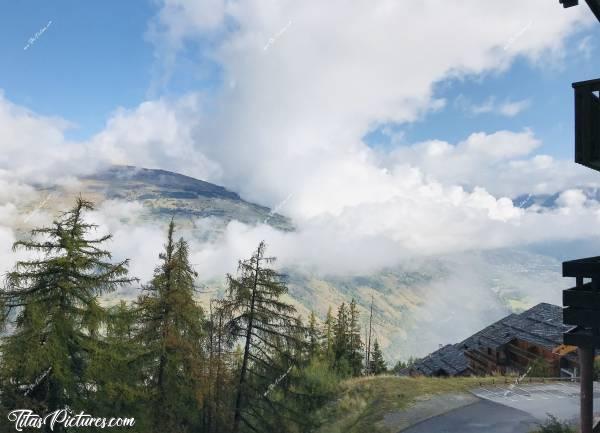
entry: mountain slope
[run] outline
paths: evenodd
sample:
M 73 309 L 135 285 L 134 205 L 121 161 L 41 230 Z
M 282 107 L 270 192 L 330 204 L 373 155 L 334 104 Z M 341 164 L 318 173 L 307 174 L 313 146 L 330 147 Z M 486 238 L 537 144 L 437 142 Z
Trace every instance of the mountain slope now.
M 473 252 L 413 260 L 366 275 L 329 275 L 292 267 L 284 270 L 289 276 L 290 294 L 302 315 L 313 310 L 323 319 L 329 306 L 335 308 L 341 303 L 356 298 L 363 318 L 367 319 L 371 299 L 374 303 L 374 332 L 390 359 L 422 356 L 436 349 L 438 345 L 459 340 L 473 333 L 491 320 L 505 316 L 508 312 L 524 309 L 541 301 L 560 302 L 560 290 L 565 284 L 560 274 L 560 261 L 542 251 L 508 249 L 485 252 Z M 196 244 L 207 241 L 218 241 L 228 223 L 237 220 L 248 225 L 267 224 L 279 230 L 295 230 L 290 220 L 271 211 L 266 207 L 245 201 L 239 195 L 220 186 L 171 172 L 125 166 L 113 166 L 99 173 L 82 178 L 75 187 L 39 186 L 44 195 L 53 197 L 44 206 L 51 215 L 72 205 L 73 197 L 79 193 L 99 204 L 112 200 L 140 203 L 144 211 L 141 218 L 153 223 L 165 224 L 172 216 L 176 216 L 180 228 L 188 230 Z M 202 297 L 215 296 L 224 291 L 224 279 L 202 281 L 214 290 Z M 137 221 L 127 221 L 134 229 Z M 280 252 L 273 250 L 276 257 Z
M 167 220 L 176 215 L 180 225 L 193 228 L 194 220 L 201 218 L 210 218 L 216 223 L 212 226 L 217 234 L 233 219 L 251 225 L 265 223 L 280 230 L 293 230 L 293 226 L 288 218 L 273 212 L 267 207 L 245 201 L 237 194 L 217 185 L 179 174 L 163 170 L 141 168 L 129 166 L 112 166 L 100 172 L 80 178 L 76 188 L 72 189 L 56 186 L 38 186 L 49 194 L 62 199 L 54 202 L 63 207 L 65 201 L 71 201 L 74 195 L 81 194 L 99 204 L 107 200 L 122 200 L 140 202 L 146 211 L 145 218 L 152 220 L 159 219 Z

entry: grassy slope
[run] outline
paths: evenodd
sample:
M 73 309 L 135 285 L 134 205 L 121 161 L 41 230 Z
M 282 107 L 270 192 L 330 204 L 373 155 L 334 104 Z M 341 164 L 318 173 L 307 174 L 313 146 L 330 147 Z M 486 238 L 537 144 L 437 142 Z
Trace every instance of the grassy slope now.
M 334 402 L 324 409 L 322 416 L 325 421 L 318 433 L 383 433 L 387 431 L 381 422 L 385 414 L 403 409 L 407 407 L 419 398 L 429 395 L 464 392 L 477 387 L 482 380 L 491 380 L 474 377 L 470 378 L 433 378 L 421 377 L 417 378 L 390 376 L 351 379 L 343 382 L 340 387 L 339 397 Z

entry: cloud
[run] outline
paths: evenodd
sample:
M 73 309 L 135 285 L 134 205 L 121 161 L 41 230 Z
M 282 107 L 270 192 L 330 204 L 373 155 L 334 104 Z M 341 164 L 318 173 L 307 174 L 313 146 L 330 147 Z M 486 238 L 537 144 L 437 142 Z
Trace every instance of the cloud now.
M 577 51 L 581 53 L 584 59 L 589 60 L 591 59 L 594 51 L 595 47 L 592 41 L 592 35 L 587 35 L 580 40 L 577 45 Z
M 528 108 L 530 104 L 530 100 L 521 100 L 519 101 L 513 101 L 515 102 L 508 101 L 501 104 L 499 108 L 499 112 L 503 115 L 509 117 L 513 117 Z
M 273 205 L 293 193 L 304 210 L 295 209 L 296 214 L 313 215 L 371 199 L 372 190 L 364 175 L 379 179 L 377 162 L 360 138 L 376 124 L 413 122 L 441 105 L 433 92 L 434 84 L 449 77 L 468 76 L 506 69 L 517 56 L 524 56 L 535 62 L 548 57 L 562 57 L 564 39 L 577 28 L 592 22 L 582 8 L 563 9 L 550 7 L 542 1 L 512 2 L 501 7 L 476 1 L 408 3 L 385 1 L 378 3 L 359 1 L 348 4 L 339 0 L 318 4 L 319 14 L 315 14 L 315 2 L 282 1 L 275 3 L 255 1 L 165 2 L 157 17 L 161 31 L 156 33 L 158 52 L 167 45 L 175 51 L 208 39 L 210 44 L 202 50 L 202 61 L 211 60 L 221 69 L 223 83 L 236 82 L 235 87 L 223 86 L 213 116 L 200 124 L 196 132 L 196 149 L 220 166 L 222 175 L 218 180 L 252 200 Z M 502 115 L 515 115 L 526 106 L 526 101 L 507 101 L 497 104 Z M 537 17 L 534 25 L 507 50 L 503 49 L 509 39 L 529 22 L 532 16 Z M 265 53 L 264 44 L 291 21 L 293 25 Z
M 120 260 L 130 259 L 129 274 L 140 279 L 140 284 L 145 284 L 151 279 L 155 268 L 159 261 L 159 253 L 163 251 L 163 246 L 166 240 L 166 227 L 155 221 L 151 222 L 141 217 L 146 214 L 141 203 L 133 202 L 126 202 L 119 200 L 107 200 L 100 205 L 87 217 L 90 222 L 99 225 L 99 230 L 95 235 L 111 234 L 112 238 L 104 247 L 112 252 L 114 260 Z M 137 296 L 136 286 L 132 290 L 130 287 L 125 293 L 129 296 Z
M 45 178 L 56 172 L 58 167 L 68 167 L 68 171 L 75 171 L 75 167 L 70 162 L 71 158 L 76 158 L 83 153 L 78 144 L 66 141 L 63 133 L 72 125 L 67 121 L 57 117 L 43 116 L 9 102 L 0 89 L 0 169 L 5 177 L 12 177 L 27 178 L 30 182 Z
M 160 99 L 144 102 L 134 109 L 117 108 L 108 118 L 104 130 L 85 141 L 70 141 L 65 138 L 65 131 L 73 125 L 69 121 L 56 117 L 43 116 L 9 101 L 0 92 L 0 178 L 10 179 L 31 184 L 52 182 L 64 185 L 76 184 L 76 177 L 94 172 L 108 164 L 131 164 L 144 167 L 168 169 L 178 172 L 192 173 L 198 178 L 219 179 L 219 165 L 207 159 L 196 147 L 197 138 L 194 132 L 203 117 L 201 113 L 201 95 L 192 93 L 175 100 Z M 0 191 L 0 199 L 7 193 Z
M 332 274 L 367 273 L 412 257 L 523 245 L 547 240 L 582 237 L 598 226 L 599 204 L 572 191 L 561 196 L 558 210 L 522 210 L 509 199 L 521 193 L 552 193 L 595 183 L 585 171 L 566 161 L 535 153 L 541 144 L 532 131 L 475 132 L 457 143 L 430 141 L 401 147 L 391 152 L 377 152 L 361 140 L 375 125 L 411 123 L 446 105 L 434 92 L 435 84 L 451 78 L 469 78 L 506 71 L 518 57 L 533 63 L 563 59 L 565 39 L 594 20 L 584 7 L 565 10 L 544 0 L 489 2 L 470 0 L 400 2 L 392 0 L 370 1 L 163 0 L 146 36 L 155 44 L 159 71 L 158 89 L 167 86 L 177 67 L 177 54 L 185 54 L 187 61 L 216 67 L 221 85 L 205 95 L 200 91 L 170 98 L 155 97 L 131 109 L 118 108 L 111 114 L 102 133 L 78 143 L 64 138 L 70 122 L 32 112 L 0 97 L 0 166 L 12 182 L 54 180 L 72 183 L 72 177 L 111 162 L 168 169 L 227 186 L 249 200 L 274 207 L 288 198 L 283 211 L 294 219 L 298 231 L 284 234 L 262 224 L 254 228 L 233 221 L 218 242 L 194 243 L 192 257 L 202 275 L 215 276 L 234 270 L 237 259 L 248 256 L 259 240 L 266 239 L 283 266 L 294 264 Z M 140 209 L 112 202 L 92 216 L 114 234 L 115 258 L 132 257 L 132 273 L 147 281 L 163 241 L 163 229 L 137 221 L 134 227 L 121 221 L 122 216 L 138 215 Z M 527 107 L 528 101 L 486 101 L 478 109 L 513 117 Z M 17 198 L 5 197 L 0 218 L 12 225 Z M 15 236 L 3 226 L 0 234 L 7 243 Z M 265 51 L 265 43 L 280 34 Z M 516 38 L 533 18 L 535 22 Z
M 502 102 L 498 102 L 495 96 L 491 96 L 481 103 L 473 103 L 467 96 L 460 94 L 455 100 L 455 106 L 467 113 L 474 116 L 476 115 L 492 113 L 508 117 L 514 117 L 529 107 L 532 102 L 528 99 L 516 101 L 506 100 Z
M 561 206 L 565 210 L 569 211 L 572 209 L 580 210 L 588 201 L 588 200 L 585 194 L 581 190 L 577 189 L 570 189 L 562 192 L 559 196 L 557 200 L 557 205 Z
M 189 44 L 203 43 L 198 62 L 213 61 L 222 69 L 223 83 L 236 82 L 235 87 L 225 85 L 209 97 L 201 92 L 147 101 L 132 109 L 117 108 L 109 118 L 103 131 L 82 143 L 71 143 L 63 137 L 69 122 L 37 115 L 0 99 L 0 127 L 9 132 L 2 144 L 6 161 L 19 161 L 23 176 L 78 173 L 110 162 L 168 169 L 227 186 L 252 201 L 273 206 L 286 200 L 285 209 L 300 229 L 296 235 L 263 234 L 260 229 L 231 227 L 232 233 L 249 236 L 268 235 L 286 251 L 285 243 L 295 244 L 295 250 L 285 254 L 300 262 L 310 253 L 311 243 L 320 245 L 322 267 L 372 269 L 417 252 L 430 254 L 481 247 L 489 248 L 519 242 L 521 225 L 531 218 L 508 199 L 520 193 L 553 192 L 590 183 L 590 179 L 568 163 L 532 153 L 541 145 L 532 131 L 475 133 L 458 143 L 432 141 L 405 146 L 388 153 L 373 151 L 361 139 L 375 124 L 411 122 L 446 104 L 433 94 L 434 84 L 449 77 L 470 76 L 506 69 L 518 55 L 537 62 L 542 56 L 561 57 L 565 37 L 591 20 L 579 7 L 564 11 L 540 1 L 491 5 L 476 1 L 429 2 L 401 4 L 397 2 L 319 2 L 319 14 L 314 13 L 316 2 L 206 1 L 165 0 L 149 29 L 149 36 L 156 45 L 158 58 L 168 63 Z M 490 109 L 513 116 L 526 105 L 526 100 L 498 103 L 494 100 Z M 504 50 L 507 41 L 533 16 L 539 17 L 523 37 Z M 33 162 L 15 142 L 36 149 Z M 264 43 L 285 28 L 285 32 L 265 51 Z
M 12 269 L 15 259 L 14 255 L 12 251 L 12 245 L 16 240 L 13 232 L 10 228 L 6 227 L 0 226 L 0 280 L 4 281 L 4 277 L 7 272 Z
M 130 110 L 119 108 L 112 113 L 103 131 L 93 137 L 86 146 L 95 158 L 113 164 L 129 164 L 149 168 L 159 168 L 189 174 L 201 179 L 219 179 L 219 165 L 209 160 L 196 147 L 198 138 L 195 133 L 199 123 L 206 119 L 201 113 L 202 96 L 198 94 L 189 94 L 181 98 L 174 100 L 162 99 L 144 102 L 134 109 Z
M 481 133 L 473 133 L 465 140 L 456 144 L 438 140 L 428 141 L 398 148 L 391 152 L 391 157 L 388 161 L 389 167 L 403 163 L 419 168 L 425 176 L 439 181 L 445 184 L 457 184 L 472 188 L 476 186 L 483 187 L 495 196 L 507 196 L 513 198 L 521 194 L 552 194 L 574 186 L 590 186 L 594 187 L 598 185 L 597 176 L 590 170 L 576 165 L 570 161 L 558 160 L 548 155 L 534 153 L 541 144 L 530 129 L 521 132 L 499 131 L 491 134 Z

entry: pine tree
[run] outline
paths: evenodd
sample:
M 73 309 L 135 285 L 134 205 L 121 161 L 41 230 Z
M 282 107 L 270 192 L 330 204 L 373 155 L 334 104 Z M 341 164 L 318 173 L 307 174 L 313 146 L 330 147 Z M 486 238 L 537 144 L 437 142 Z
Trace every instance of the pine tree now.
M 84 378 L 93 381 L 88 372 L 90 354 L 99 351 L 99 328 L 107 319 L 106 310 L 100 306 L 98 297 L 133 282 L 127 275 L 127 260 L 117 263 L 110 263 L 111 254 L 101 246 L 112 237 L 107 235 L 89 239 L 89 232 L 96 229 L 96 225 L 85 222 L 83 213 L 93 210 L 92 203 L 79 198 L 71 210 L 62 214 L 50 227 L 36 229 L 31 232 L 31 239 L 16 242 L 13 248 L 31 252 L 32 259 L 17 262 L 13 271 L 7 274 L 6 286 L 0 294 L 4 320 L 15 331 L 3 338 L 1 349 L 3 361 L 0 371 L 0 385 L 2 396 L 2 405 L 6 408 L 27 408 L 44 412 L 62 409 L 66 406 L 84 409 L 93 397 L 93 388 Z
M 334 340 L 333 347 L 334 361 L 333 366 L 336 371 L 343 376 L 347 376 L 351 375 L 351 370 L 348 353 L 349 344 L 348 319 L 348 313 L 346 304 L 342 303 L 338 308 L 338 311 L 334 327 Z
M 213 300 L 210 305 L 210 314 L 209 319 L 206 323 L 206 331 L 207 337 L 206 341 L 207 365 L 207 395 L 204 401 L 203 433 L 220 433 L 230 431 L 232 415 L 230 402 L 233 401 L 234 360 L 232 354 L 234 339 L 227 326 L 231 319 L 229 312 L 223 305 L 222 300 Z
M 334 318 L 331 306 L 329 306 L 327 313 L 326 318 L 323 325 L 323 342 L 322 351 L 329 362 L 333 366 L 334 358 L 334 345 L 335 323 L 335 318 Z
M 370 311 L 368 325 L 368 331 L 365 335 L 366 350 L 365 365 L 365 374 L 370 375 L 371 373 L 370 368 L 371 364 L 370 359 L 371 361 L 371 341 L 372 333 L 373 311 L 374 298 L 372 294 L 371 299 Z
M 288 408 L 280 399 L 275 398 L 277 392 L 273 389 L 284 386 L 292 368 L 299 361 L 293 357 L 301 343 L 296 337 L 301 327 L 295 315 L 295 308 L 279 299 L 288 292 L 282 275 L 266 266 L 276 259 L 264 255 L 266 246 L 262 241 L 250 259 L 239 262 L 237 279 L 228 274 L 228 296 L 224 304 L 232 313 L 231 328 L 235 336 L 243 339 L 242 357 L 237 384 L 233 422 L 233 433 L 239 432 L 243 425 L 248 429 L 254 431 L 281 431 L 282 424 L 276 422 L 278 417 L 286 417 Z
M 145 293 L 137 302 L 141 320 L 138 338 L 144 349 L 145 369 L 149 390 L 150 407 L 152 411 L 154 431 L 172 433 L 193 431 L 199 422 L 201 402 L 200 388 L 202 372 L 202 362 L 203 312 L 194 299 L 194 279 L 197 275 L 189 262 L 188 246 L 185 240 L 173 241 L 175 224 L 172 220 L 169 226 L 165 251 L 159 255 L 161 263 L 155 270 L 153 279 L 144 289 Z
M 360 315 L 356 302 L 353 298 L 349 306 L 348 338 L 348 359 L 353 376 L 360 376 L 363 368 L 363 360 L 360 321 L 359 323 Z
M 121 302 L 108 310 L 110 319 L 107 324 L 105 334 L 102 343 L 91 356 L 89 374 L 89 382 L 94 384 L 96 390 L 93 405 L 86 411 L 90 412 L 93 408 L 93 413 L 98 416 L 111 417 L 132 417 L 136 419 L 135 431 L 145 432 L 149 431 L 146 395 L 144 387 L 143 365 L 140 358 L 142 350 L 135 337 L 138 316 L 137 311 L 125 302 Z
M 372 374 L 377 375 L 383 374 L 383 373 L 387 372 L 387 366 L 377 339 L 374 340 L 373 350 L 371 356 L 371 366 L 370 370 Z
M 320 335 L 316 317 L 313 311 L 310 312 L 307 331 L 307 339 L 308 357 L 309 359 L 319 354 L 319 345 L 321 336 Z
M 348 307 L 344 302 L 339 306 L 336 321 L 335 319 L 333 348 L 334 358 L 334 367 L 337 372 L 344 376 L 357 376 L 361 375 L 363 366 L 363 359 L 362 344 L 360 332 L 359 314 L 356 302 L 353 298 Z

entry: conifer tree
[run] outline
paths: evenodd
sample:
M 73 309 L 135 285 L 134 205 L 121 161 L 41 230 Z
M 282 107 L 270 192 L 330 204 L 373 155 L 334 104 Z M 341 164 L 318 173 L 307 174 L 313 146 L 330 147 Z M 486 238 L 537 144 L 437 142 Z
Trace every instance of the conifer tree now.
M 360 322 L 359 323 L 360 316 L 356 302 L 353 298 L 349 306 L 348 331 L 348 359 L 353 376 L 360 376 L 363 368 L 363 360 L 361 335 Z
M 360 332 L 359 314 L 356 302 L 354 298 L 348 306 L 344 302 L 339 306 L 334 328 L 333 350 L 334 356 L 334 360 L 333 365 L 336 371 L 343 376 L 358 376 L 362 374 L 363 360 L 362 344 Z
M 371 366 L 370 370 L 372 374 L 377 375 L 383 374 L 383 373 L 387 372 L 387 366 L 377 339 L 375 339 L 373 349 L 371 356 Z
M 323 344 L 322 351 L 325 355 L 326 359 L 333 365 L 334 359 L 334 346 L 335 324 L 335 318 L 333 314 L 331 306 L 329 306 L 327 313 L 326 318 L 323 324 Z
M 137 326 L 137 310 L 123 300 L 116 305 L 108 309 L 109 319 L 103 333 L 103 338 L 97 350 L 90 354 L 90 364 L 87 381 L 95 388 L 94 397 L 86 411 L 95 415 L 109 418 L 114 417 L 135 418 L 135 428 L 131 432 L 149 432 L 151 422 L 148 411 L 141 358 L 141 348 L 135 337 Z
M 319 354 L 319 350 L 320 336 L 316 317 L 313 310 L 310 312 L 307 331 L 307 345 L 308 355 L 309 359 Z
M 159 255 L 161 262 L 155 270 L 153 279 L 144 289 L 145 293 L 137 301 L 140 316 L 140 326 L 138 338 L 144 350 L 145 369 L 148 385 L 150 409 L 152 410 L 154 431 L 174 433 L 194 431 L 198 424 L 202 397 L 200 390 L 203 363 L 201 341 L 203 334 L 203 312 L 194 299 L 194 279 L 197 275 L 189 262 L 188 246 L 185 240 L 174 241 L 174 224 L 173 219 L 169 225 L 165 251 Z
M 348 350 L 349 346 L 348 317 L 347 305 L 343 302 L 338 308 L 337 316 L 335 321 L 334 332 L 334 343 L 333 345 L 334 361 L 333 365 L 336 371 L 344 376 L 350 375 L 351 374 L 349 362 Z
M 31 239 L 16 242 L 12 249 L 29 251 L 31 258 L 17 262 L 12 272 L 8 273 L 5 287 L 0 294 L 4 323 L 12 327 L 12 332 L 1 341 L 2 365 L 0 369 L 0 386 L 2 405 L 6 408 L 25 408 L 46 412 L 68 407 L 85 409 L 93 395 L 93 379 L 88 373 L 90 354 L 100 351 L 99 328 L 107 319 L 106 311 L 99 303 L 98 297 L 135 281 L 127 276 L 127 260 L 111 264 L 111 253 L 101 247 L 111 238 L 110 234 L 91 239 L 88 234 L 98 227 L 84 221 L 84 213 L 93 209 L 92 203 L 78 197 L 73 208 L 63 214 L 49 227 L 34 229 L 31 233 Z
M 296 337 L 301 327 L 295 315 L 296 309 L 280 299 L 288 290 L 281 274 L 268 267 L 276 258 L 265 256 L 265 243 L 261 242 L 251 258 L 239 262 L 238 277 L 228 276 L 228 295 L 224 303 L 233 316 L 230 324 L 233 334 L 243 340 L 242 358 L 236 389 L 233 423 L 233 433 L 241 431 L 243 423 L 245 430 L 258 431 L 280 431 L 282 424 L 276 422 L 277 418 L 287 416 L 288 407 L 278 399 L 272 397 L 278 393 L 272 390 L 284 386 L 292 367 L 299 361 L 293 357 L 301 343 Z
M 207 378 L 207 393 L 204 403 L 203 432 L 210 433 L 223 433 L 231 430 L 232 411 L 230 402 L 234 399 L 232 384 L 234 379 L 233 370 L 234 362 L 232 354 L 234 339 L 227 326 L 231 319 L 229 312 L 223 305 L 222 300 L 213 300 L 210 305 L 210 315 L 206 325 Z

